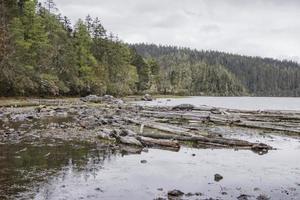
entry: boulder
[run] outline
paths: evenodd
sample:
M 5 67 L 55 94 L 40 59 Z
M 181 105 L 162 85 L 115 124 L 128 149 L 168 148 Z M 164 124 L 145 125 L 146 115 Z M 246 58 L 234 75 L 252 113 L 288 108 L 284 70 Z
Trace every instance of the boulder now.
M 146 101 L 152 101 L 153 99 L 153 97 L 149 94 L 145 94 L 141 99 L 141 100 Z
M 196 107 L 194 105 L 190 104 L 182 104 L 175 106 L 171 109 L 174 110 L 192 110 Z
M 260 155 L 264 155 L 264 154 L 268 153 L 268 151 L 271 147 L 267 145 L 262 143 L 257 143 L 259 144 L 253 144 L 251 148 L 252 151 Z
M 216 174 L 214 175 L 214 179 L 217 183 L 218 182 L 223 179 L 223 175 L 222 177 L 220 174 Z
M 119 99 L 116 98 L 110 95 L 99 96 L 95 95 L 88 95 L 88 96 L 80 98 L 80 100 L 84 102 L 101 103 L 103 102 L 108 103 L 119 104 L 123 104 L 124 102 L 123 100 Z
M 177 189 L 169 191 L 168 192 L 168 198 L 171 199 L 176 199 L 184 195 L 184 192 L 183 192 L 179 190 L 175 190 Z
M 103 101 L 113 101 L 115 98 L 111 95 L 105 95 L 102 97 Z
M 255 199 L 260 200 L 270 200 L 271 198 L 263 194 L 260 195 Z
M 99 96 L 95 95 L 88 95 L 88 96 L 80 98 L 81 101 L 85 102 L 100 103 L 102 102 L 103 98 Z
M 250 195 L 242 194 L 236 198 L 239 200 L 247 200 L 252 197 Z

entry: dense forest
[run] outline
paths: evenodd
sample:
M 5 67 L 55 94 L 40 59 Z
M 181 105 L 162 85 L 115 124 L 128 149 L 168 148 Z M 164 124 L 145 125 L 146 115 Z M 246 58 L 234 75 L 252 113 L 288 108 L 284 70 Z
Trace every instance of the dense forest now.
M 246 95 L 285 96 L 300 96 L 300 68 L 298 64 L 291 62 L 242 56 L 210 51 L 199 51 L 186 48 L 168 47 L 142 44 L 130 45 L 123 42 L 103 27 L 99 18 L 88 16 L 84 19 L 79 19 L 74 26 L 67 17 L 60 14 L 57 9 L 53 0 L 47 0 L 42 3 L 35 0 L 2 0 L 0 4 L 0 96 L 81 96 L 91 94 L 109 94 L 120 96 L 133 94 L 150 93 L 188 95 Z
M 0 32 L 1 36 L 0 47 L 0 96 L 47 96 L 70 95 L 104 94 L 123 95 L 132 94 L 145 89 L 150 77 L 156 74 L 151 74 L 150 67 L 155 65 L 155 62 L 145 60 L 112 34 L 107 32 L 98 18 L 93 19 L 88 15 L 85 20 L 79 19 L 73 27 L 68 18 L 59 14 L 55 14 L 57 10 L 53 1 L 47 0 L 44 4 L 34 0 L 11 0 L 9 1 L 1 1 L 0 9 L 1 17 Z M 155 73 L 158 70 L 151 70 Z
M 224 95 L 239 94 L 238 91 L 242 92 L 246 91 L 249 95 L 262 96 L 300 96 L 300 64 L 289 61 L 283 61 L 267 58 L 254 57 L 237 55 L 214 51 L 200 51 L 187 48 L 181 48 L 170 46 L 160 46 L 152 44 L 136 44 L 131 46 L 135 48 L 137 52 L 145 58 L 155 59 L 161 67 L 165 82 L 165 88 L 170 91 L 174 91 L 178 92 L 183 91 L 188 93 L 197 95 L 200 91 L 205 94 L 216 94 L 220 91 L 219 95 Z

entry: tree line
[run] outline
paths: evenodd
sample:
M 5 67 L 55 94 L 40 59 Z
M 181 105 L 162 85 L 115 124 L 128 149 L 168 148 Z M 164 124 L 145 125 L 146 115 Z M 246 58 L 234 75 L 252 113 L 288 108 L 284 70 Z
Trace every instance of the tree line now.
M 219 95 L 234 95 L 245 94 L 259 96 L 300 96 L 300 65 L 295 62 L 284 60 L 279 60 L 268 58 L 245 56 L 214 51 L 200 51 L 188 48 L 182 48 L 171 46 L 167 46 L 151 44 L 134 44 L 133 46 L 139 54 L 146 58 L 156 59 L 159 65 L 162 66 L 165 76 L 165 88 L 172 90 L 179 91 L 183 90 L 192 95 L 201 92 L 207 94 L 220 92 Z
M 33 0 L 9 0 L 0 2 L 0 96 L 82 96 L 90 94 L 109 94 L 119 96 L 144 93 L 190 95 L 246 95 L 285 96 L 300 96 L 300 68 L 297 63 L 254 57 L 249 57 L 210 51 L 200 51 L 169 46 L 162 46 L 143 44 L 130 45 L 123 42 L 113 34 L 108 32 L 103 26 L 100 19 L 88 16 L 84 19 L 79 19 L 74 26 L 67 17 L 59 13 L 53 0 L 47 0 L 43 3 Z
M 68 18 L 57 13 L 55 3 L 51 0 L 41 3 L 35 0 L 11 0 L 7 1 L 1 1 L 0 14 L 1 12 L 0 39 L 0 96 L 47 96 L 101 94 L 124 95 L 133 94 L 146 89 L 149 86 L 150 78 L 156 75 L 157 70 L 149 70 L 157 65 L 152 59 L 145 60 L 115 36 L 107 31 L 102 25 L 100 19 L 87 16 L 85 20 L 79 19 L 73 27 Z

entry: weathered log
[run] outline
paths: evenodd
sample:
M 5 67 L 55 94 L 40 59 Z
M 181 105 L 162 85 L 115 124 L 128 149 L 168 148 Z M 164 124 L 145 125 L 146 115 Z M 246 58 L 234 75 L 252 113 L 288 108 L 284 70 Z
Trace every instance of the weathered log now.
M 161 112 L 156 110 L 152 111 L 150 109 L 141 111 L 140 115 L 144 117 L 160 118 L 165 119 L 179 120 L 180 121 L 185 120 L 189 121 L 190 120 L 201 123 L 210 122 L 214 124 L 221 125 L 241 126 L 242 127 L 260 129 L 285 132 L 291 133 L 300 134 L 300 131 L 298 123 L 298 117 L 297 113 L 289 116 L 285 113 L 281 115 L 280 113 L 274 114 L 274 112 L 265 112 L 261 114 L 257 111 L 252 111 L 253 114 L 249 114 L 250 111 L 246 111 L 248 114 L 241 110 L 239 114 L 237 111 L 233 114 L 208 114 L 205 110 L 205 113 L 200 112 L 196 113 L 195 111 L 188 112 L 184 111 L 179 111 Z M 189 130 L 196 130 L 192 126 Z M 156 128 L 161 129 L 158 127 L 151 127 Z
M 172 148 L 179 149 L 180 147 L 179 143 L 177 141 L 162 139 L 155 139 L 147 137 L 144 137 L 142 136 L 137 138 L 142 144 L 146 146 L 155 147 L 159 146 Z
M 204 144 L 214 146 L 224 147 L 239 148 L 246 148 L 251 149 L 253 146 L 259 144 L 257 143 L 252 143 L 247 141 L 235 139 L 222 138 L 220 137 L 215 138 L 211 138 L 203 136 L 192 135 L 188 136 L 179 135 L 175 135 L 164 133 L 152 133 L 146 132 L 148 133 L 140 133 L 139 135 L 150 138 L 160 139 L 169 140 L 174 140 L 192 142 L 196 142 L 200 144 Z M 272 147 L 268 145 L 264 144 L 262 144 L 258 147 L 260 147 L 263 149 L 272 149 Z
M 171 125 L 168 125 L 160 123 L 150 121 L 134 119 L 135 118 L 124 118 L 125 121 L 139 125 L 142 125 L 151 128 L 160 130 L 165 132 L 169 132 L 174 134 L 186 136 L 190 136 L 189 132 L 188 134 L 189 129 L 186 129 L 184 128 Z
M 134 137 L 129 136 L 125 136 L 123 137 L 118 137 L 117 140 L 118 141 L 123 144 L 136 146 L 141 147 L 143 147 L 142 143 Z
M 277 126 L 274 126 L 266 124 L 259 123 L 247 122 L 248 121 L 244 122 L 233 123 L 234 125 L 249 128 L 262 129 L 266 130 L 275 131 L 285 132 L 297 134 L 300 134 L 300 130 L 299 127 L 290 128 Z

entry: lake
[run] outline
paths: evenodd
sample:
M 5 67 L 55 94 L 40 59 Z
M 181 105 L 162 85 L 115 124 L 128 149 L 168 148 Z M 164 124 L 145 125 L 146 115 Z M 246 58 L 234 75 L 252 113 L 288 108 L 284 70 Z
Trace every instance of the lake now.
M 196 106 L 200 106 L 204 105 L 217 107 L 237 109 L 250 110 L 300 110 L 300 97 L 295 98 L 291 97 L 210 97 L 200 96 L 198 97 L 172 98 L 159 98 L 154 101 L 150 102 L 138 102 L 143 105 L 160 106 L 174 106 L 180 104 L 187 103 L 192 104 Z

